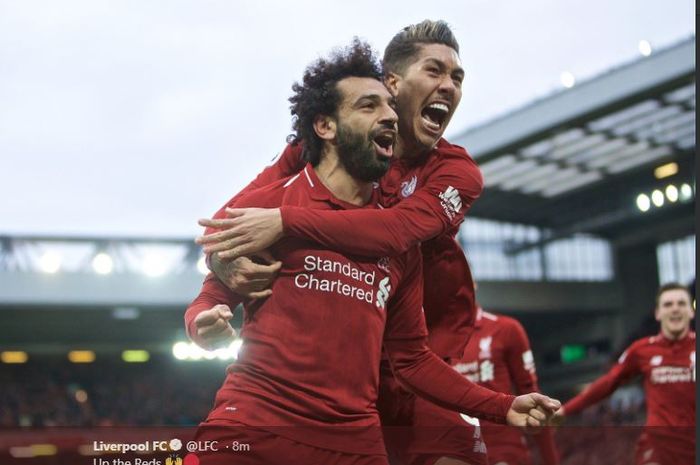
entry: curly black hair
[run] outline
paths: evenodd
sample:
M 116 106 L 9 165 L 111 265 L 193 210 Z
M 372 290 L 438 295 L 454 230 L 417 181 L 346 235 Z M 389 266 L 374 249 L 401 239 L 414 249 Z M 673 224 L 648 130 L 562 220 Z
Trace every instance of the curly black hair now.
M 381 80 L 382 76 L 381 66 L 377 57 L 370 45 L 355 36 L 349 46 L 343 48 L 335 49 L 328 58 L 320 58 L 306 68 L 301 83 L 295 82 L 292 87 L 294 94 L 289 98 L 291 113 L 293 117 L 292 129 L 294 133 L 289 136 L 288 142 L 293 143 L 304 142 L 303 157 L 314 166 L 319 163 L 324 141 L 316 135 L 313 125 L 314 120 L 318 115 L 337 116 L 337 111 L 342 98 L 336 84 L 341 80 L 348 77 L 366 77 Z

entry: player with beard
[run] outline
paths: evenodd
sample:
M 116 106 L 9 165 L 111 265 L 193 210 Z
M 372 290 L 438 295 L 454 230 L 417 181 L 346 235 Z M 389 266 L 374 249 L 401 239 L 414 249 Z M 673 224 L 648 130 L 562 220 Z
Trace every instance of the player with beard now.
M 284 263 L 269 298 L 245 303 L 244 343 L 238 361 L 230 367 L 225 383 L 217 394 L 215 406 L 198 433 L 199 439 L 251 445 L 251 450 L 235 456 L 236 463 L 255 464 L 387 464 L 376 405 L 382 344 L 397 378 L 413 390 L 443 406 L 522 427 L 540 426 L 559 403 L 537 393 L 516 397 L 486 390 L 464 379 L 430 351 L 425 344 L 426 329 L 421 306 L 422 300 L 420 252 L 416 246 L 401 255 L 380 259 L 339 253 L 307 239 L 283 238 L 270 251 Z M 379 69 L 368 46 L 357 41 L 328 60 L 320 60 L 306 70 L 302 84 L 295 84 L 291 100 L 297 138 L 306 142 L 303 156 L 309 163 L 296 175 L 245 193 L 236 202 L 236 206 L 280 207 L 291 206 L 330 210 L 354 210 L 378 208 L 378 190 L 371 184 L 387 170 L 396 136 L 393 98 L 379 80 Z M 203 344 L 230 311 L 224 306 L 212 307 L 211 301 L 232 305 L 239 300 L 216 278 L 207 278 L 202 291 L 184 315 L 189 336 Z M 235 458 L 226 452 L 201 456 L 202 463 L 227 463 Z
M 386 172 L 389 166 L 390 157 L 377 158 L 371 142 L 381 135 L 382 128 L 378 128 L 367 136 L 363 134 L 353 132 L 352 129 L 340 122 L 337 131 L 337 151 L 340 164 L 348 173 L 351 177 L 364 182 L 374 182 L 381 178 Z M 389 147 L 389 151 L 393 151 L 393 147 Z
M 537 393 L 516 397 L 487 390 L 462 378 L 427 348 L 425 322 L 422 311 L 421 262 L 418 246 L 393 257 L 379 258 L 342 253 L 306 239 L 286 238 L 272 246 L 270 252 L 284 263 L 268 299 L 245 302 L 244 343 L 237 362 L 230 366 L 225 383 L 217 394 L 215 405 L 196 435 L 201 440 L 216 440 L 220 444 L 250 444 L 250 450 L 200 454 L 202 464 L 236 463 L 243 464 L 387 464 L 376 405 L 382 346 L 398 379 L 412 390 L 445 407 L 523 427 L 540 426 L 559 403 Z M 292 105 L 296 138 L 305 141 L 304 157 L 308 162 L 301 172 L 240 196 L 234 205 L 266 207 L 297 206 L 325 210 L 369 210 L 378 208 L 378 190 L 371 184 L 387 170 L 396 136 L 396 120 L 392 96 L 379 80 L 379 69 L 368 46 L 356 40 L 351 47 L 307 68 L 302 84 L 295 84 Z M 230 306 L 240 300 L 215 278 L 209 277 L 185 316 L 188 333 L 197 342 L 205 345 L 229 335 Z
M 245 256 L 264 256 L 264 249 L 284 235 L 291 237 L 306 237 L 347 253 L 374 256 L 392 255 L 406 251 L 414 244 L 421 243 L 424 274 L 424 310 L 429 333 L 429 347 L 444 360 L 456 360 L 461 356 L 475 318 L 476 310 L 471 272 L 463 252 L 455 237 L 464 216 L 482 191 L 482 176 L 476 164 L 463 148 L 449 143 L 441 137 L 461 99 L 464 73 L 459 57 L 459 45 L 445 22 L 428 20 L 407 27 L 395 35 L 384 51 L 385 83 L 397 100 L 399 119 L 399 138 L 389 171 L 379 182 L 382 203 L 390 208 L 380 210 L 324 211 L 286 206 L 280 209 L 230 210 L 236 196 L 215 215 L 215 220 L 203 220 L 199 223 L 208 227 L 206 235 L 198 240 L 211 256 L 211 267 L 218 277 L 238 294 L 253 298 L 270 296 L 269 285 L 281 263 L 270 258 L 267 263 L 254 262 Z M 414 396 L 396 383 L 386 362 L 382 366 L 380 409 L 383 424 L 413 426 L 421 433 L 393 448 L 402 464 L 480 464 L 486 461 L 485 449 L 470 440 L 478 431 L 476 418 L 467 423 L 459 416 Z M 264 170 L 243 192 L 298 172 L 302 167 L 301 146 L 293 143 L 286 147 L 276 162 Z M 437 425 L 455 428 L 443 433 L 431 427 Z

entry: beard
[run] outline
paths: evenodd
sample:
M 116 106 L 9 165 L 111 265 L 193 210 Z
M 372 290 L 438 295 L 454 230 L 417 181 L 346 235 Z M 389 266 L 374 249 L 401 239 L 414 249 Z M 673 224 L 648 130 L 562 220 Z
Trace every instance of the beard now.
M 337 148 L 340 161 L 343 165 L 350 176 L 358 180 L 365 182 L 373 182 L 378 180 L 387 172 L 390 162 L 390 158 L 379 157 L 376 153 L 374 146 L 373 140 L 376 135 L 373 131 L 368 136 L 355 132 L 347 126 L 339 124 L 337 134 Z

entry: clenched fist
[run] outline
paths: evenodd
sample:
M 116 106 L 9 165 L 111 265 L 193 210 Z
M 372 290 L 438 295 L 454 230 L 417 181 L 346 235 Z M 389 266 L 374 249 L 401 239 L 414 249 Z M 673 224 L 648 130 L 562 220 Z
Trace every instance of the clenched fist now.
M 228 305 L 223 304 L 219 304 L 208 310 L 202 312 L 194 319 L 197 334 L 205 346 L 204 349 L 212 349 L 222 347 L 228 345 L 234 340 L 236 333 L 229 321 L 232 318 L 233 314 Z

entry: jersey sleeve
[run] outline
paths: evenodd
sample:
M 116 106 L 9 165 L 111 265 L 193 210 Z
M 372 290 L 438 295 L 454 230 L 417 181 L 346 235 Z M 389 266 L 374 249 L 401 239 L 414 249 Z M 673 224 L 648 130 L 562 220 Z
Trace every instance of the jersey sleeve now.
M 509 373 L 514 384 L 518 394 L 524 394 L 539 391 L 533 355 L 527 335 L 521 324 L 516 320 L 508 320 L 510 324 L 506 333 L 507 337 L 507 342 L 506 361 Z
M 194 342 L 202 347 L 206 348 L 201 338 L 198 337 L 194 321 L 197 316 L 202 312 L 209 309 L 218 304 L 227 304 L 232 310 L 245 299 L 232 291 L 211 272 L 205 279 L 199 294 L 185 311 L 185 326 L 188 337 Z M 244 207 L 251 207 L 274 208 L 279 207 L 283 200 L 284 190 L 281 179 L 279 182 L 273 182 L 257 189 L 245 190 L 232 201 L 232 205 Z
M 422 261 L 419 248 L 415 247 L 407 252 L 403 258 L 404 273 L 398 285 L 397 291 L 387 304 L 387 318 L 384 335 L 384 340 L 419 338 L 425 338 L 428 334 L 423 311 Z
M 225 286 L 215 275 L 210 273 L 205 279 L 199 294 L 192 302 L 187 309 L 185 313 L 185 326 L 188 337 L 199 346 L 206 349 L 206 345 L 202 339 L 198 336 L 195 324 L 195 318 L 202 312 L 210 309 L 216 305 L 221 304 L 227 304 L 232 311 L 237 305 L 243 301 L 243 298 L 234 293 Z
M 596 380 L 582 392 L 564 404 L 564 410 L 566 414 L 572 414 L 577 413 L 607 397 L 620 385 L 627 382 L 640 372 L 636 350 L 638 346 L 636 342 L 622 354 L 615 365 L 604 375 Z
M 444 408 L 457 411 L 499 423 L 505 423 L 507 413 L 515 398 L 514 396 L 489 390 L 474 383 L 463 377 L 444 362 L 427 347 L 425 338 L 417 339 L 385 340 L 385 347 L 393 373 L 401 384 L 411 391 Z
M 464 378 L 428 349 L 426 341 L 427 332 L 422 307 L 422 285 L 420 252 L 416 247 L 407 253 L 406 262 L 407 271 L 399 286 L 399 291 L 389 303 L 386 328 L 384 338 L 384 346 L 394 373 L 400 383 L 417 394 L 443 407 L 503 423 L 514 397 L 481 387 Z
M 225 209 L 233 207 L 238 199 L 242 196 L 252 191 L 297 173 L 306 165 L 302 157 L 302 144 L 288 144 L 282 152 L 271 165 L 267 166 L 256 178 L 228 201 L 214 214 L 213 218 L 218 219 L 225 218 L 226 214 Z M 211 228 L 207 228 L 204 234 L 210 234 L 217 231 Z
M 404 252 L 414 245 L 430 239 L 459 224 L 468 210 L 481 193 L 483 180 L 476 163 L 465 154 L 461 156 L 450 152 L 438 154 L 442 157 L 424 185 L 394 207 L 382 210 L 361 209 L 346 211 L 323 211 L 292 207 L 282 207 L 281 213 L 285 234 L 306 238 L 347 253 L 370 256 L 394 255 Z M 351 229 L 354 234 L 346 234 Z

